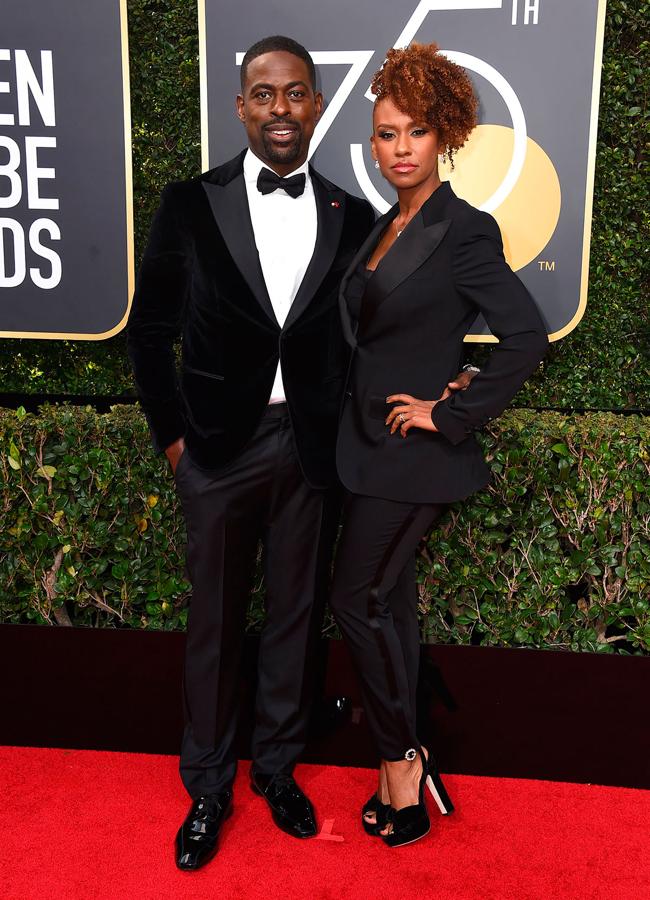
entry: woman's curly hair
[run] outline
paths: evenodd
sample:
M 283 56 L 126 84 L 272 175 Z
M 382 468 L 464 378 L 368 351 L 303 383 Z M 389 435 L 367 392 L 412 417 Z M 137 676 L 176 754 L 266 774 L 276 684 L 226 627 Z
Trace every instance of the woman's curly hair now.
M 413 121 L 425 123 L 438 130 L 439 139 L 451 161 L 455 152 L 462 146 L 477 123 L 477 112 L 478 102 L 471 82 L 465 70 L 445 57 L 436 43 L 424 44 L 413 43 L 406 48 L 389 50 L 384 65 L 372 78 L 371 89 L 378 101 L 389 97 L 397 108 L 412 117 Z

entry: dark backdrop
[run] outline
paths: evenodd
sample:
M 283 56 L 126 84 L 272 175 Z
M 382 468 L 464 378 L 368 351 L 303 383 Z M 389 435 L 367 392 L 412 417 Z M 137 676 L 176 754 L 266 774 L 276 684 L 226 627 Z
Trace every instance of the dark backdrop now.
M 647 41 L 643 42 L 650 3 L 608 0 L 596 174 L 589 299 L 586 314 L 576 330 L 553 346 L 544 364 L 516 399 L 516 406 L 643 410 L 650 409 L 649 316 L 644 280 L 648 240 L 648 181 L 643 174 L 643 153 L 647 138 L 647 98 L 650 81 Z M 161 187 L 169 180 L 191 176 L 200 171 L 200 138 L 196 0 L 128 0 L 133 132 L 136 238 L 136 260 L 140 255 Z M 132 391 L 122 334 L 101 343 L 0 340 L 0 391 L 19 394 L 126 395 Z M 470 345 L 478 361 L 486 348 Z M 260 36 L 274 27 L 260 22 Z M 232 128 L 239 128 L 233 114 Z

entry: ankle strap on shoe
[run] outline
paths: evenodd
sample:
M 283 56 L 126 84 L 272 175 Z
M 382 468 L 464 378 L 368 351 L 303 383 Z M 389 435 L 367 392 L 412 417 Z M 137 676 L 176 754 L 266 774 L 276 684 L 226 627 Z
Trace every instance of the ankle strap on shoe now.
M 413 747 L 406 750 L 403 755 L 398 756 L 389 758 L 387 756 L 382 758 L 387 762 L 399 762 L 403 760 L 412 761 L 416 759 L 420 751 Z

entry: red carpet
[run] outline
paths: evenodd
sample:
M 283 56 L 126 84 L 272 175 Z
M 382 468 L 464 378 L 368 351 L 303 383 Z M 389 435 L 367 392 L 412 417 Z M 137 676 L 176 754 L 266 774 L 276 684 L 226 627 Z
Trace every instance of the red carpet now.
M 172 839 L 189 805 L 177 775 L 177 758 L 102 752 L 0 748 L 0 897 L 4 900 L 113 898 L 147 900 L 155 898 L 199 898 L 205 900 L 339 900 L 414 900 L 421 897 L 531 900 L 535 898 L 650 898 L 650 792 L 569 784 L 449 775 L 445 781 L 458 810 L 450 817 L 442 818 L 431 803 L 432 832 L 417 844 L 393 850 L 365 835 L 357 821 L 360 806 L 373 789 L 373 771 L 313 766 L 299 766 L 296 776 L 317 807 L 323 832 L 319 838 L 298 842 L 273 826 L 263 800 L 253 795 L 247 784 L 247 764 L 241 765 L 236 788 L 236 812 L 225 827 L 220 852 L 203 871 L 180 874 L 173 864 Z

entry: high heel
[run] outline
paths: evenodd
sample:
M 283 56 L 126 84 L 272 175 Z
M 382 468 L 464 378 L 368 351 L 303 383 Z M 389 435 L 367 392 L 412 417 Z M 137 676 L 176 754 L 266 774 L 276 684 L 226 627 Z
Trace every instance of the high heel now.
M 380 833 L 387 825 L 390 808 L 390 804 L 385 804 L 380 801 L 376 792 L 366 803 L 362 809 L 362 825 L 367 834 L 374 836 L 381 836 Z M 375 813 L 376 822 L 368 822 L 365 817 L 370 812 Z
M 453 811 L 454 807 L 444 786 L 433 760 L 428 760 L 420 747 L 419 751 L 422 764 L 422 773 L 420 778 L 418 796 L 419 800 L 417 804 L 411 805 L 399 810 L 390 809 L 389 820 L 393 829 L 387 834 L 381 836 L 388 846 L 395 847 L 415 842 L 426 835 L 430 829 L 430 821 L 424 798 L 424 789 L 425 785 L 429 788 L 442 814 L 448 815 Z
M 440 776 L 434 760 L 427 760 L 428 772 L 426 783 L 442 815 L 449 815 L 454 811 L 454 807 Z

